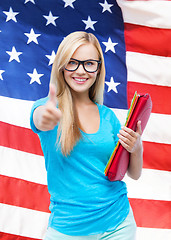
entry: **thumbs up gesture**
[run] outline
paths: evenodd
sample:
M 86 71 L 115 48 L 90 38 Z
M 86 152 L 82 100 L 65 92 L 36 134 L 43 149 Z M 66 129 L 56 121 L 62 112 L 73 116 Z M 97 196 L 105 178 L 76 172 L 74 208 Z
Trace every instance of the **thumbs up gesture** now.
M 36 108 L 33 115 L 33 120 L 36 127 L 40 130 L 45 131 L 52 130 L 58 123 L 62 115 L 61 111 L 56 107 L 57 103 L 56 93 L 56 89 L 54 85 L 51 84 L 49 90 L 49 99 L 46 105 Z

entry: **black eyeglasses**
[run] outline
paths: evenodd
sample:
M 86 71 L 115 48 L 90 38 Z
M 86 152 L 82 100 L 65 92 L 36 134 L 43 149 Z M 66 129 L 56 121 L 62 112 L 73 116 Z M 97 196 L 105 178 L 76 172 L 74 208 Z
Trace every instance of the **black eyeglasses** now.
M 66 64 L 65 69 L 65 70 L 70 71 L 72 72 L 77 70 L 79 68 L 80 64 L 83 66 L 84 70 L 90 73 L 96 72 L 98 69 L 101 62 L 100 60 L 93 60 L 89 59 L 89 60 L 82 61 L 72 58 L 71 58 L 69 62 Z

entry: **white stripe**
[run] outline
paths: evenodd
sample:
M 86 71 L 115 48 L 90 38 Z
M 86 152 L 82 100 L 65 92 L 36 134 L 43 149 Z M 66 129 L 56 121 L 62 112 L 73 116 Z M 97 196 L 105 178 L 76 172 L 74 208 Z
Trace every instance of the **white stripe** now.
M 170 126 L 171 120 L 171 115 L 167 115 L 161 114 L 151 113 L 149 120 L 142 136 L 142 140 L 151 142 L 155 142 L 167 144 L 171 144 L 171 130 Z
M 114 113 L 115 113 L 121 124 L 122 125 L 124 125 L 126 120 L 128 110 L 123 110 L 115 108 L 112 109 Z
M 136 240 L 170 240 L 171 238 L 171 229 L 162 229 L 148 228 L 144 228 L 138 227 L 137 230 L 137 235 Z
M 44 166 L 44 162 L 43 158 L 36 155 L 25 153 L 19 151 L 6 148 L 0 147 L 0 174 L 7 176 L 15 177 L 21 179 L 42 184 L 46 184 L 46 172 Z M 137 182 L 129 178 L 125 177 L 126 181 L 128 184 L 128 191 L 130 197 L 150 199 L 161 200 L 171 200 L 169 185 L 171 181 L 171 176 L 168 172 L 164 171 L 160 171 L 148 169 L 144 169 L 141 177 Z
M 32 154 L 31 154 L 16 150 L 0 146 L 0 174 L 21 179 L 28 181 L 37 183 L 47 185 L 46 171 L 45 168 L 44 157 Z
M 121 8 L 123 14 L 124 22 L 141 25 L 145 26 L 161 28 L 165 28 L 167 29 L 171 28 L 171 13 L 170 15 L 171 9 L 171 2 L 169 1 L 162 1 L 164 0 L 158 1 L 133 1 L 121 0 L 117 0 L 118 4 Z
M 48 213 L 41 212 L 13 206 L 2 204 L 0 204 L 0 210 L 1 214 L 0 223 L 0 231 L 3 232 L 20 236 L 33 238 L 42 239 L 45 233 L 47 227 L 49 215 Z M 136 240 L 149 240 L 153 239 L 158 240 L 164 239 L 165 240 L 170 240 L 171 238 L 171 229 L 162 229 L 148 228 L 144 228 L 138 227 L 137 230 L 137 235 Z
M 0 101 L 0 110 L 1 114 L 0 117 L 0 121 L 6 122 L 18 126 L 30 128 L 29 122 L 30 114 L 30 110 L 32 106 L 33 102 L 29 102 L 21 100 L 17 100 L 4 97 L 0 97 L 0 99 L 3 103 L 2 107 Z M 171 144 L 171 129 L 167 127 L 170 126 L 171 119 L 171 115 L 158 114 L 152 113 L 150 117 L 149 121 L 143 134 L 143 139 L 144 141 L 157 142 L 162 143 Z M 113 109 L 116 114 L 123 125 L 125 123 L 126 115 L 126 110 L 117 109 Z M 23 109 L 28 108 L 25 110 Z
M 154 56 L 152 55 L 137 53 L 131 52 L 127 52 L 126 55 L 126 60 L 128 72 L 128 81 L 133 82 L 135 82 L 149 84 L 171 87 L 171 58 L 167 57 Z
M 42 212 L 28 209 L 9 205 L 3 204 L 0 203 L 0 211 L 1 215 L 0 220 L 0 231 L 3 232 L 16 235 L 33 238 L 42 239 L 46 230 L 48 222 L 49 214 L 49 213 Z
M 144 169 L 143 168 L 141 177 L 136 181 L 132 179 L 126 175 L 124 178 L 125 183 L 126 182 L 128 190 L 128 197 L 130 198 L 149 199 L 154 200 L 158 200 L 171 201 L 171 189 L 170 191 L 171 176 L 170 172 L 148 169 Z M 155 162 L 155 159 L 151 160 Z
M 171 128 L 169 128 L 171 121 L 171 115 L 167 115 L 161 114 L 151 113 L 150 117 L 142 136 L 142 140 L 144 141 L 155 142 L 160 143 L 171 144 Z M 111 110 L 113 110 L 120 121 L 123 126 L 125 123 L 127 112 L 127 110 L 113 109 Z
M 33 102 L 29 101 L 22 100 L 5 97 L 0 96 L 0 121 L 1 121 L 18 126 L 29 128 L 30 128 L 30 113 Z
M 0 231 L 3 232 L 20 236 L 33 238 L 42 239 L 45 233 L 47 227 L 49 215 L 50 214 L 42 212 L 21 208 L 17 207 L 3 204 L 0 204 L 0 210 L 1 214 L 0 223 Z M 137 235 L 136 240 L 149 240 L 153 239 L 158 240 L 164 239 L 165 240 L 170 240 L 171 238 L 171 229 L 162 229 L 148 228 L 144 228 L 138 227 L 137 230 Z

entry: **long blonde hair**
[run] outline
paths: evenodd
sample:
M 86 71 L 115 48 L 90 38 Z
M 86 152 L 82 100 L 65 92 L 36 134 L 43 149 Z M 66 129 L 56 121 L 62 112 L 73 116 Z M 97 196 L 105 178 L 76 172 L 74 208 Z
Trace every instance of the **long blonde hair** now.
M 64 155 L 69 155 L 76 143 L 81 137 L 81 133 L 79 127 L 79 122 L 73 103 L 71 92 L 69 86 L 66 84 L 63 73 L 64 67 L 69 61 L 74 52 L 78 49 L 77 48 L 84 44 L 90 43 L 95 46 L 99 55 L 99 59 L 101 59 L 100 70 L 97 75 L 96 81 L 90 89 L 89 94 L 90 99 L 95 102 L 101 104 L 103 103 L 103 97 L 105 74 L 105 68 L 103 55 L 102 50 L 99 43 L 97 39 L 93 34 L 79 31 L 80 32 L 75 32 L 70 34 L 63 40 L 59 46 L 52 68 L 51 75 L 50 83 L 52 83 L 57 87 L 57 92 L 58 106 L 62 113 L 62 117 L 59 123 L 58 133 L 57 138 L 57 142 L 61 144 L 61 150 Z

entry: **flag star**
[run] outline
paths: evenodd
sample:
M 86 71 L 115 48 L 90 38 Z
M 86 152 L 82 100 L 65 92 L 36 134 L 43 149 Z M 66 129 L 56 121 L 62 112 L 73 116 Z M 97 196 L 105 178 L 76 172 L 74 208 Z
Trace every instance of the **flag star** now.
M 56 56 L 55 51 L 52 51 L 51 55 L 46 55 L 46 57 L 50 60 L 48 65 L 52 65 L 54 61 L 55 57 Z
M 89 28 L 90 28 L 95 31 L 94 26 L 93 25 L 98 21 L 92 21 L 90 17 L 89 15 L 87 20 L 82 20 L 86 25 L 85 30 Z
M 31 3 L 35 4 L 34 0 L 25 0 L 24 4 L 28 3 L 29 2 L 33 2 Z
M 40 76 L 41 77 L 45 74 L 38 74 L 37 70 L 34 68 L 33 73 L 27 73 L 28 76 L 31 77 L 30 85 L 31 84 L 35 82 L 38 82 L 36 83 L 41 84 L 40 80 Z
M 47 19 L 47 21 L 46 26 L 50 24 L 54 24 L 52 25 L 56 26 L 55 20 L 60 17 L 56 16 L 53 16 L 51 10 L 49 13 L 49 16 L 47 16 L 43 15 L 43 17 Z
M 19 14 L 19 12 L 13 12 L 12 6 L 11 8 L 10 6 L 9 12 L 5 11 L 2 12 L 7 15 L 6 22 L 10 21 L 11 20 L 15 21 L 13 22 L 17 22 L 17 21 L 15 16 Z
M 0 79 L 3 80 L 2 75 L 2 73 L 6 72 L 4 70 L 0 70 Z
M 102 13 L 106 11 L 109 11 L 111 14 L 112 12 L 110 8 L 114 5 L 112 4 L 107 4 L 109 3 L 105 0 L 104 3 L 99 3 L 103 8 L 103 9 Z
M 113 77 L 111 77 L 110 82 L 106 82 L 106 81 L 104 82 L 108 85 L 108 89 L 107 92 L 110 92 L 112 89 L 115 93 L 119 93 L 118 92 L 116 87 L 121 83 L 115 83 Z
M 38 44 L 37 37 L 38 37 L 42 34 L 35 34 L 34 29 L 33 31 L 33 27 L 30 32 L 31 33 L 24 33 L 28 38 L 27 44 L 28 44 L 33 41 L 34 42 L 37 44 Z
M 108 42 L 102 42 L 106 47 L 105 53 L 106 52 L 110 50 L 114 53 L 115 53 L 115 49 L 114 46 L 115 46 L 119 43 L 114 43 L 112 42 L 110 37 L 109 36 Z
M 11 53 L 10 51 L 6 51 L 6 53 L 10 55 L 9 63 L 10 62 L 14 60 L 17 60 L 15 61 L 20 62 L 19 57 L 20 54 L 21 56 L 22 52 L 17 52 L 14 46 L 13 45 Z
M 63 0 L 65 3 L 64 8 L 65 8 L 69 6 L 73 8 L 74 8 L 73 3 L 74 2 L 77 0 Z

